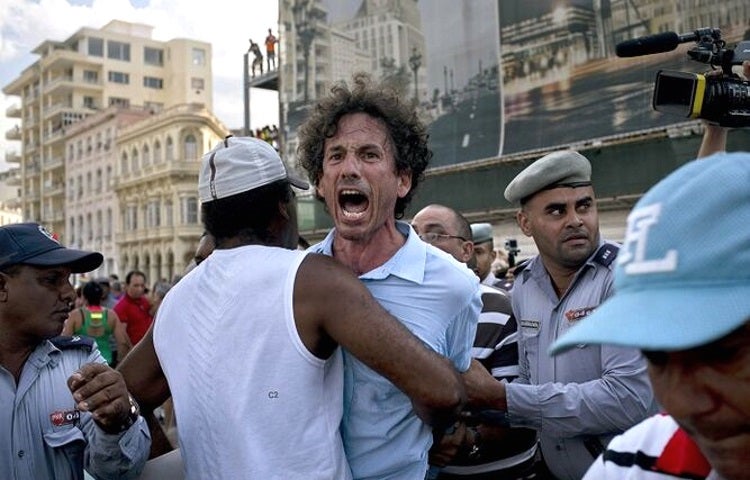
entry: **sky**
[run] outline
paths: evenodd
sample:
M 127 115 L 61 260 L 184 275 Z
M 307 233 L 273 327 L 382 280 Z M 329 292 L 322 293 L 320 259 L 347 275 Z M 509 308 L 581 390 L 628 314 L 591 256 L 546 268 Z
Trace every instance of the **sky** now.
M 46 40 L 65 40 L 82 27 L 100 28 L 114 19 L 154 26 L 153 39 L 163 41 L 178 38 L 189 38 L 211 43 L 213 59 L 213 113 L 229 128 L 242 128 L 244 121 L 243 93 L 242 89 L 243 55 L 247 50 L 249 37 L 261 45 L 269 27 L 278 36 L 278 2 L 274 0 L 214 0 L 207 2 L 168 0 L 0 0 L 0 88 L 6 86 L 40 57 L 29 52 Z M 251 129 L 278 123 L 278 98 L 276 93 L 253 88 L 250 95 L 251 109 Z M 21 120 L 5 118 L 6 109 L 12 105 L 20 106 L 20 98 L 6 96 L 0 92 L 0 172 L 10 167 L 4 163 L 5 151 L 20 151 L 20 142 L 8 142 L 4 134 Z

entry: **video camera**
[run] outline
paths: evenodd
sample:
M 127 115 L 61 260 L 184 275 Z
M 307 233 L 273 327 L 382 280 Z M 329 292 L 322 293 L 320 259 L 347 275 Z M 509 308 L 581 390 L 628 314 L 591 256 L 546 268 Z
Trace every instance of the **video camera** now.
M 741 127 L 750 126 L 750 81 L 745 81 L 732 72 L 732 66 L 741 64 L 746 60 L 750 60 L 750 41 L 739 42 L 734 49 L 727 49 L 719 29 L 711 28 L 701 28 L 692 33 L 681 35 L 671 32 L 663 33 L 621 42 L 616 47 L 616 54 L 620 57 L 630 57 L 670 51 L 675 49 L 678 44 L 693 41 L 697 44 L 687 52 L 690 59 L 722 68 L 723 75 L 717 76 L 665 70 L 661 70 L 657 73 L 652 103 L 654 110 L 687 118 L 701 118 L 724 127 Z

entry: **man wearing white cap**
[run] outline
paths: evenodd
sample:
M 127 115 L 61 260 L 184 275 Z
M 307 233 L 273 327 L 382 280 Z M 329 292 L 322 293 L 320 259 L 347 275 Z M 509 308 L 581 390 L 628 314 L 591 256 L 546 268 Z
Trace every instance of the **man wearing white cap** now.
M 203 224 L 217 245 L 213 252 L 169 291 L 163 301 L 153 328 L 119 366 L 132 390 L 149 408 L 161 404 L 171 392 L 174 404 L 178 436 L 187 479 L 284 478 L 302 480 L 351 479 L 351 474 L 338 428 L 343 414 L 343 369 L 340 345 L 402 389 L 426 421 L 450 421 L 465 397 L 459 375 L 447 361 L 425 347 L 378 304 L 352 272 L 329 257 L 296 250 L 298 239 L 296 203 L 292 186 L 307 190 L 308 184 L 288 173 L 273 146 L 259 139 L 228 137 L 203 157 L 199 178 Z
M 560 479 L 579 480 L 610 439 L 645 418 L 655 409 L 644 360 L 636 349 L 582 345 L 554 359 L 545 353 L 553 341 L 588 315 L 605 299 L 611 295 L 613 262 L 618 253 L 618 245 L 600 239 L 596 202 L 591 180 L 591 164 L 578 152 L 568 150 L 551 153 L 534 162 L 516 176 L 505 191 L 506 200 L 520 206 L 516 219 L 523 233 L 533 238 L 539 251 L 515 280 L 512 292 L 512 305 L 519 327 L 519 378 L 509 385 L 495 385 L 495 394 L 485 399 L 493 408 L 507 410 L 510 425 L 531 427 L 538 430 L 543 458 L 553 476 Z
M 564 352 L 582 345 L 618 345 L 642 350 L 648 361 L 648 370 L 657 399 L 668 414 L 651 417 L 613 440 L 587 473 L 587 479 L 749 479 L 750 451 L 750 232 L 750 153 L 719 154 L 683 166 L 655 185 L 636 205 L 629 216 L 626 236 L 615 270 L 615 295 L 552 346 L 552 353 Z

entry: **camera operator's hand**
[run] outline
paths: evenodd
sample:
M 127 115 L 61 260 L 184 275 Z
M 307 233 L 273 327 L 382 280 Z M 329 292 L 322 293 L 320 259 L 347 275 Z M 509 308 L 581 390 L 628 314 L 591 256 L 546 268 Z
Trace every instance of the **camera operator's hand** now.
M 702 158 L 726 149 L 727 136 L 729 128 L 720 126 L 704 121 L 704 133 L 698 153 L 697 158 Z M 742 75 L 746 81 L 750 78 L 750 61 L 744 61 L 742 65 Z M 718 77 L 723 75 L 722 70 L 719 69 L 706 73 L 706 77 Z

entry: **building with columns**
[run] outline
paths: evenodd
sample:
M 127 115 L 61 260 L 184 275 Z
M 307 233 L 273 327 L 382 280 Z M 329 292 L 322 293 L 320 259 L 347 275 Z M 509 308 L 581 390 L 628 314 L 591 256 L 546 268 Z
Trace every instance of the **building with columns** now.
M 112 186 L 118 197 L 119 209 L 114 227 L 117 257 L 115 262 L 121 276 L 133 269 L 146 273 L 149 284 L 163 278 L 171 281 L 175 275 L 181 275 L 191 259 L 203 230 L 200 219 L 197 183 L 201 157 L 228 134 L 229 130 L 202 104 L 185 104 L 166 109 L 143 120 L 122 127 L 118 132 L 116 144 L 116 175 Z
M 120 209 L 117 193 L 114 188 L 117 169 L 117 135 L 121 128 L 152 116 L 148 110 L 112 106 L 73 125 L 68 129 L 65 149 L 66 153 L 65 162 L 66 185 L 65 216 L 67 244 L 73 248 L 98 251 L 103 254 L 105 261 L 92 275 L 105 276 L 112 274 L 122 275 L 118 262 L 116 240 L 121 232 L 117 228 Z

